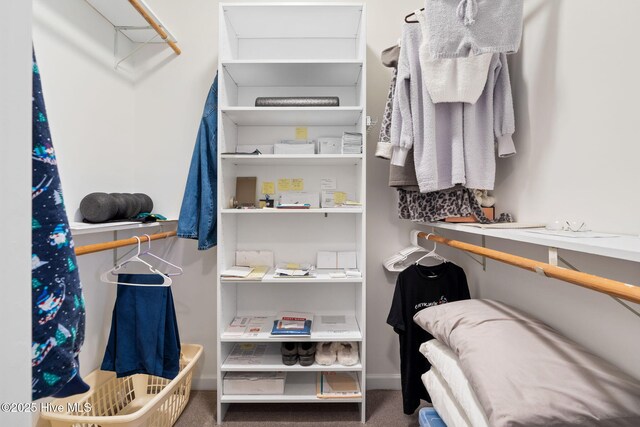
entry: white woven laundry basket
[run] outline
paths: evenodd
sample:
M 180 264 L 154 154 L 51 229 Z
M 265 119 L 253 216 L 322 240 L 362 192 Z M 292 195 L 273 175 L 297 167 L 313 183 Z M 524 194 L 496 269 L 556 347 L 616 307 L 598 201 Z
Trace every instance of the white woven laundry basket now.
M 83 378 L 91 388 L 87 393 L 63 399 L 54 399 L 48 407 L 62 408 L 62 411 L 41 412 L 41 417 L 49 421 L 53 427 L 105 427 L 109 426 L 128 427 L 171 427 L 181 414 L 189 399 L 193 370 L 203 351 L 202 346 L 193 344 L 182 344 L 182 354 L 179 374 L 172 380 L 141 374 L 116 379 L 115 372 L 96 370 Z

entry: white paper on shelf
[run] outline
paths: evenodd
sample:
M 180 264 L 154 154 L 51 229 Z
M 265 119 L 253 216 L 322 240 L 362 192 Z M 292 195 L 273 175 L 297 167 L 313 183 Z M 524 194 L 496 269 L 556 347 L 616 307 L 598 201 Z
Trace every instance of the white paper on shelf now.
M 331 251 L 317 251 L 317 260 L 316 265 L 318 269 L 337 269 L 337 252 Z
M 236 343 L 226 360 L 225 363 L 245 365 L 255 365 L 260 364 L 262 359 L 268 350 L 268 344 L 264 343 L 251 344 L 247 343 Z
M 250 317 L 235 317 L 231 324 L 226 328 L 225 333 L 226 334 L 235 336 L 239 336 L 243 335 L 250 321 Z
M 514 222 L 510 223 L 505 222 L 505 223 L 484 224 L 476 223 L 461 223 L 457 225 L 468 227 L 474 227 L 484 229 L 528 229 L 543 228 L 547 225 L 538 223 L 530 223 Z
M 356 252 L 352 251 L 345 252 L 337 252 L 337 267 L 339 268 L 352 269 L 357 268 L 357 259 Z
M 354 316 L 338 315 L 320 315 L 316 317 L 313 326 L 313 333 L 321 334 L 324 336 L 339 335 L 353 332 L 359 330 L 356 320 Z
M 251 267 L 237 266 L 232 267 L 232 268 L 225 270 L 221 273 L 221 277 L 245 277 L 249 275 L 253 270 L 253 268 Z
M 578 232 L 557 230 L 551 230 L 544 229 L 540 230 L 526 230 L 527 232 L 548 235 L 564 237 L 575 238 L 609 238 L 620 237 L 619 235 L 604 233 L 595 232 L 589 231 L 582 231 Z
M 254 316 L 251 317 L 244 333 L 242 336 L 245 337 L 257 337 L 261 333 L 270 332 L 272 327 L 272 322 L 273 318 L 266 316 Z

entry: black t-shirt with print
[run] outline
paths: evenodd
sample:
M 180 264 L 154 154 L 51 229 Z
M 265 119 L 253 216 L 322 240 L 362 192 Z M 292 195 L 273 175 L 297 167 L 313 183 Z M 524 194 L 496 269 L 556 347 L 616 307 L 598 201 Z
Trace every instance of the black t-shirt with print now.
M 422 382 L 421 376 L 431 368 L 427 359 L 418 351 L 421 344 L 433 338 L 430 334 L 413 322 L 414 315 L 421 310 L 428 307 L 470 298 L 466 277 L 463 269 L 449 262 L 435 266 L 431 267 L 419 265 L 412 265 L 398 275 L 392 304 L 387 321 L 399 335 L 401 363 L 401 377 L 403 400 L 403 410 L 405 414 L 413 414 L 420 404 L 420 399 L 431 401 L 429 396 Z

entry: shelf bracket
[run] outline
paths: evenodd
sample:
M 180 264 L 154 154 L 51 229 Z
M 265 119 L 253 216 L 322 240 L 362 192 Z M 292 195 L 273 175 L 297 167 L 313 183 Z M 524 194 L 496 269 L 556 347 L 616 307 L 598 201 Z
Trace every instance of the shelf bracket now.
M 140 43 L 139 42 L 137 47 L 120 59 L 118 59 L 118 55 L 119 45 L 118 41 L 119 39 L 119 33 L 126 37 L 123 32 L 125 30 L 147 30 L 153 28 L 150 26 L 145 26 L 141 27 L 135 26 L 115 26 L 114 29 L 115 30 L 114 37 L 114 69 L 117 70 L 120 64 L 128 59 L 139 51 L 147 45 L 154 42 L 159 36 L 157 33 L 144 42 Z
M 640 318 L 640 311 L 638 311 L 629 305 L 624 301 L 616 297 L 609 295 L 613 300 L 617 302 L 636 316 Z M 551 260 L 551 249 L 555 249 L 555 253 L 557 258 L 556 264 L 552 264 L 558 266 L 557 262 L 558 260 L 568 267 L 570 269 L 574 271 L 580 271 L 580 270 L 560 256 L 559 256 L 557 252 L 557 248 L 549 248 L 550 254 L 550 262 Z
M 484 272 L 485 271 L 486 273 L 487 267 L 487 260 L 484 256 L 480 258 L 480 259 L 476 257 L 465 251 L 462 251 L 462 253 L 481 266 L 482 266 Z M 486 236 L 482 235 L 481 237 L 482 239 L 482 243 L 481 243 L 483 248 L 486 248 Z M 433 234 L 437 234 L 436 231 L 436 227 L 431 226 L 431 233 Z
M 548 247 L 548 256 L 549 264 L 554 266 L 558 266 L 558 257 L 559 259 L 558 252 L 558 248 L 552 247 Z
M 479 259 L 469 253 L 465 251 L 463 251 L 464 254 L 470 258 L 475 262 L 482 266 L 483 271 L 486 272 L 487 270 L 487 260 L 484 256 Z M 486 238 L 483 234 L 481 237 L 482 240 L 482 244 L 481 242 L 483 248 L 486 248 Z

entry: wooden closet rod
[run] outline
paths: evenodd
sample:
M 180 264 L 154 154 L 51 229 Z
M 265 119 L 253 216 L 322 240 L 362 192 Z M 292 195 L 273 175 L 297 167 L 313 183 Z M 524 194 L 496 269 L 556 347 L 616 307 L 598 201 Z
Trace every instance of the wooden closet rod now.
M 640 303 L 640 287 L 586 273 L 570 270 L 549 264 L 540 262 L 511 254 L 490 249 L 454 240 L 451 240 L 437 235 L 421 232 L 417 236 L 461 250 L 488 258 L 507 264 L 527 270 L 543 274 L 548 277 L 557 279 L 619 298 L 636 303 Z
M 168 35 L 160 26 L 147 12 L 137 0 L 129 0 L 130 3 L 136 10 L 149 24 L 158 34 L 173 50 L 177 55 L 181 55 L 181 50 L 174 41 L 168 39 Z
M 77 256 L 99 252 L 138 244 L 138 240 L 135 238 L 124 239 L 107 242 L 75 247 L 75 253 Z M 167 232 L 152 234 L 149 239 L 145 236 L 138 236 L 141 242 L 144 242 L 169 238 L 177 235 L 176 230 Z

